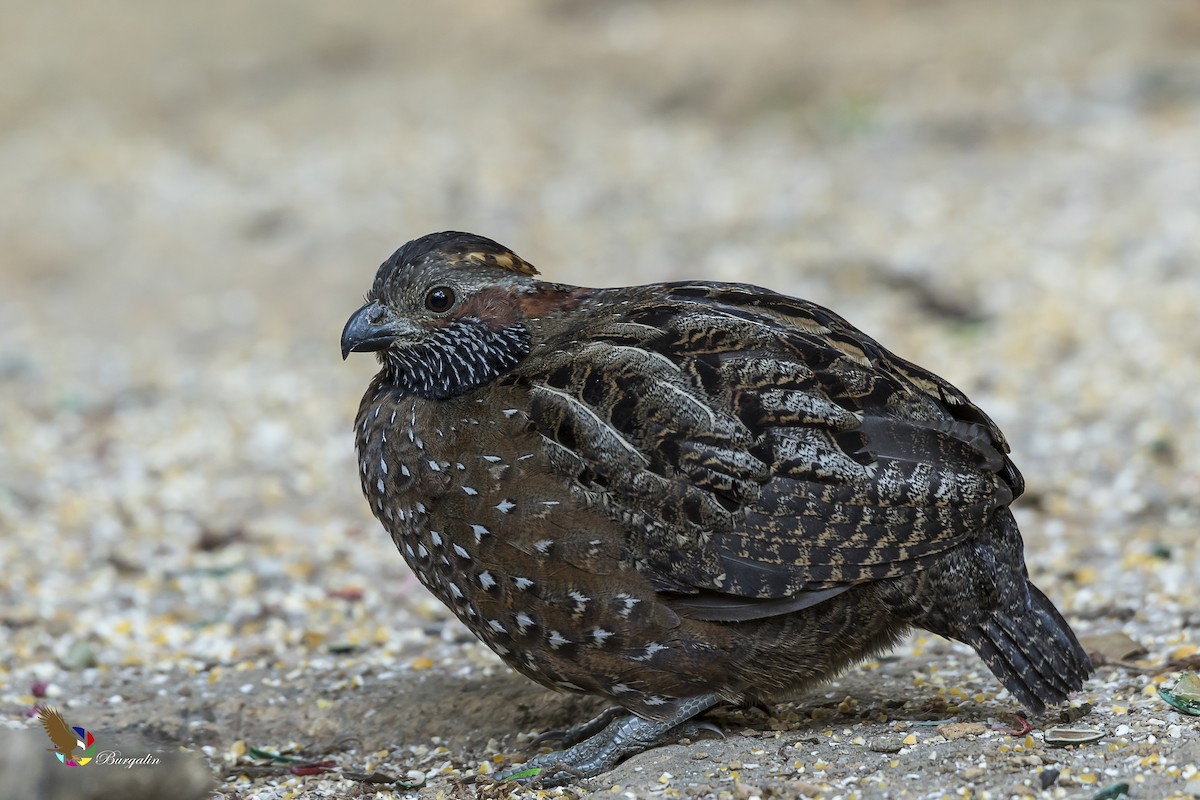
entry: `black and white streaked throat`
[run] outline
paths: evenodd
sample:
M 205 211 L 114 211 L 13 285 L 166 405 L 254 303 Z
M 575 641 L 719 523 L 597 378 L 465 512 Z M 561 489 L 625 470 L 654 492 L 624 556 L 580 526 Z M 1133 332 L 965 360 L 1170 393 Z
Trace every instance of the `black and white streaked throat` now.
M 431 400 L 447 400 L 488 384 L 515 366 L 530 352 L 531 335 L 523 324 L 517 322 L 495 330 L 483 320 L 462 318 L 428 331 L 422 339 L 381 350 L 379 357 L 389 382 L 404 396 L 414 396 Z

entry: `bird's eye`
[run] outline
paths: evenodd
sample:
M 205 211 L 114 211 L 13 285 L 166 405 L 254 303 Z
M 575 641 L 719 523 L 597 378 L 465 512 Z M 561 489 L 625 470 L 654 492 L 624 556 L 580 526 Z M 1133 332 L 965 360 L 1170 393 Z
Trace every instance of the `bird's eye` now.
M 425 301 L 425 306 L 429 311 L 437 313 L 445 312 L 453 305 L 455 298 L 454 291 L 448 287 L 438 287 L 430 290 L 426 296 Z

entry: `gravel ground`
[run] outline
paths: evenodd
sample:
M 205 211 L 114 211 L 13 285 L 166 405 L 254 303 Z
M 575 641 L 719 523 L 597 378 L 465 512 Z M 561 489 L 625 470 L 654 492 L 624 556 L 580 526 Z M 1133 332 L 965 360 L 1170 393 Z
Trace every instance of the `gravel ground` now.
M 754 281 L 831 306 L 896 351 L 955 381 L 1001 423 L 1031 488 L 1018 506 L 1032 574 L 1106 663 L 1075 701 L 1100 740 L 1066 749 L 1046 741 L 1058 712 L 1034 719 L 1027 735 L 1006 733 L 1017 706 L 966 648 L 923 635 L 787 706 L 715 717 L 727 736 L 652 750 L 599 778 L 542 794 L 568 797 L 1087 798 L 1123 782 L 1133 798 L 1200 797 L 1200 719 L 1174 712 L 1156 694 L 1200 663 L 1200 325 L 1200 5 L 1186 0 L 1023 2 L 587 3 L 576 0 L 463 1 L 443 13 L 417 3 L 0 2 L 0 10 L 0 597 L 0 797 L 269 798 L 504 796 L 487 777 L 530 754 L 532 735 L 597 711 L 595 701 L 552 694 L 511 673 L 421 590 L 359 496 L 349 425 L 373 364 L 338 359 L 338 335 L 381 260 L 406 239 L 446 227 L 479 232 L 508 244 L 557 281 L 615 284 L 686 277 Z M 158 764 L 64 768 L 51 758 L 31 708 L 45 701 L 127 758 L 155 752 Z M 374 772 L 424 788 L 351 780 Z M 301 759 L 272 765 L 263 750 Z

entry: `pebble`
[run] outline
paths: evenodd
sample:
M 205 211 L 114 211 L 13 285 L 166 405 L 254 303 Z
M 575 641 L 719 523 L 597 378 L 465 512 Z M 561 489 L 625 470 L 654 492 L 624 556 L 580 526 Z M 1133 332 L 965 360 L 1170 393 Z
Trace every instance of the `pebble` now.
M 761 800 L 762 794 L 762 789 L 756 785 L 743 783 L 739 781 L 734 783 L 734 796 L 735 800 Z
M 976 737 L 988 733 L 989 729 L 981 723 L 952 723 L 936 727 L 937 732 L 947 740 L 953 740 L 971 737 Z
M 869 743 L 867 747 L 874 752 L 885 753 L 897 753 L 901 751 L 905 745 L 904 741 L 899 736 L 885 736 L 873 738 Z
M 792 780 L 783 782 L 783 787 L 786 791 L 785 796 L 789 796 L 807 798 L 816 798 L 821 797 L 824 793 L 820 785 L 804 781 Z

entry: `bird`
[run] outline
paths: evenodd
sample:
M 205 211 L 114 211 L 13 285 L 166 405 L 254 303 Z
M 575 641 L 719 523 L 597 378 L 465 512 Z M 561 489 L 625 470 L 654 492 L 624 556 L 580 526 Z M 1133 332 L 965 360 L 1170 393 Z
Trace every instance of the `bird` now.
M 83 749 L 83 744 L 62 716 L 55 708 L 39 706 L 37 710 L 39 718 L 54 747 L 46 749 L 59 754 L 65 761 L 74 762 L 77 758 L 74 751 Z
M 827 308 L 753 285 L 689 280 L 610 288 L 589 288 L 544 281 L 531 263 L 484 236 L 448 230 L 411 240 L 382 262 L 363 305 L 349 317 L 341 337 L 341 353 L 376 353 L 380 368 L 364 394 L 354 423 L 359 475 L 365 499 L 419 580 L 511 668 L 548 688 L 603 697 L 613 708 L 562 733 L 563 749 L 537 755 L 509 775 L 553 785 L 601 774 L 628 757 L 706 726 L 698 716 L 718 705 L 760 706 L 790 700 L 920 628 L 969 645 L 1016 700 L 1035 713 L 1068 700 L 1093 671 L 1088 657 L 1057 607 L 1029 580 L 1022 539 L 1010 507 L 1025 488 L 1004 436 L 992 419 L 948 381 L 894 354 Z

